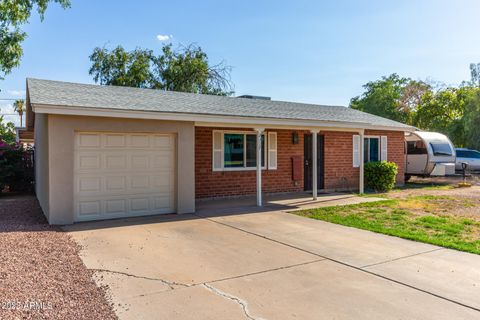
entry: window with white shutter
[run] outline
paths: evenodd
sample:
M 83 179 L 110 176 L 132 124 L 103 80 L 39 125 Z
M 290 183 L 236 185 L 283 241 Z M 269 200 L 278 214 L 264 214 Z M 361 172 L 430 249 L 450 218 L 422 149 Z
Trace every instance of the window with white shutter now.
M 269 132 L 268 135 L 268 169 L 277 169 L 277 133 L 275 132 Z
M 257 150 L 257 137 L 256 133 L 249 131 L 217 130 L 212 131 L 212 171 L 231 171 L 252 170 L 256 170 Z M 266 134 L 262 134 L 261 139 L 261 147 L 262 151 L 261 158 L 261 168 L 266 170 L 267 164 L 276 166 L 276 134 L 273 136 L 269 135 L 269 139 L 273 141 L 269 144 L 275 148 L 270 147 L 272 152 L 267 154 L 268 147 Z M 271 160 L 267 163 L 267 155 Z
M 360 135 L 353 135 L 353 167 L 359 167 L 360 165 Z
M 220 131 L 213 131 L 213 171 L 217 171 L 222 170 L 223 166 L 223 133 Z
M 388 143 L 387 136 L 381 136 L 381 161 L 387 161 L 388 159 Z

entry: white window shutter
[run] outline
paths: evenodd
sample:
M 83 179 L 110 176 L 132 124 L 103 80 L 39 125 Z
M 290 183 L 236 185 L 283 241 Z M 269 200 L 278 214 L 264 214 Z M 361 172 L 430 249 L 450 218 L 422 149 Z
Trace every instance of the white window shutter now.
M 360 165 L 360 135 L 353 135 L 353 167 L 359 167 Z
M 387 161 L 388 159 L 388 143 L 387 136 L 381 136 L 381 161 Z
M 213 142 L 212 140 L 213 154 L 212 165 L 214 171 L 222 170 L 223 166 L 223 135 L 221 131 L 213 131 L 213 138 L 212 136 Z
M 275 132 L 268 132 L 268 169 L 277 169 L 277 133 Z

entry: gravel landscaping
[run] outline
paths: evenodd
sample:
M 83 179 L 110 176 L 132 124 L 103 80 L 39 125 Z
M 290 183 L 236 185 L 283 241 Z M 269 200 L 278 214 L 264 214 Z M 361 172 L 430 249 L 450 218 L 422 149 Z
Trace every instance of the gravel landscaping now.
M 24 196 L 10 197 L 0 196 L 0 319 L 116 319 L 113 309 L 107 302 L 104 289 L 97 287 L 92 278 L 92 272 L 85 267 L 78 254 L 80 247 L 64 232 L 59 227 L 49 226 L 34 196 Z

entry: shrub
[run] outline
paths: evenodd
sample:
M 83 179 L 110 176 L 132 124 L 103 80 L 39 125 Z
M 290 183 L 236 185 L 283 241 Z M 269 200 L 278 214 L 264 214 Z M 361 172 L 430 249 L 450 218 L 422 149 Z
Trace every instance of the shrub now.
M 395 184 L 396 179 L 396 175 L 398 172 L 398 167 L 396 163 L 392 162 L 384 161 L 379 162 L 369 162 L 365 164 L 364 168 L 365 186 L 369 189 L 379 192 L 384 192 L 392 190 Z
M 0 192 L 7 190 L 13 192 L 19 192 L 32 191 L 34 182 L 33 167 L 33 149 L 25 149 L 21 144 L 8 144 L 1 140 L 0 141 Z

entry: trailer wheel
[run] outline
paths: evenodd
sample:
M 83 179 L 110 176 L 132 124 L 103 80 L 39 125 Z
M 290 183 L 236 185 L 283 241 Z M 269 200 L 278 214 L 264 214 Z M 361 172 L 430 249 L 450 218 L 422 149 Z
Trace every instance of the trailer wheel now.
M 411 175 L 406 174 L 405 177 L 405 182 L 407 182 L 411 179 Z

